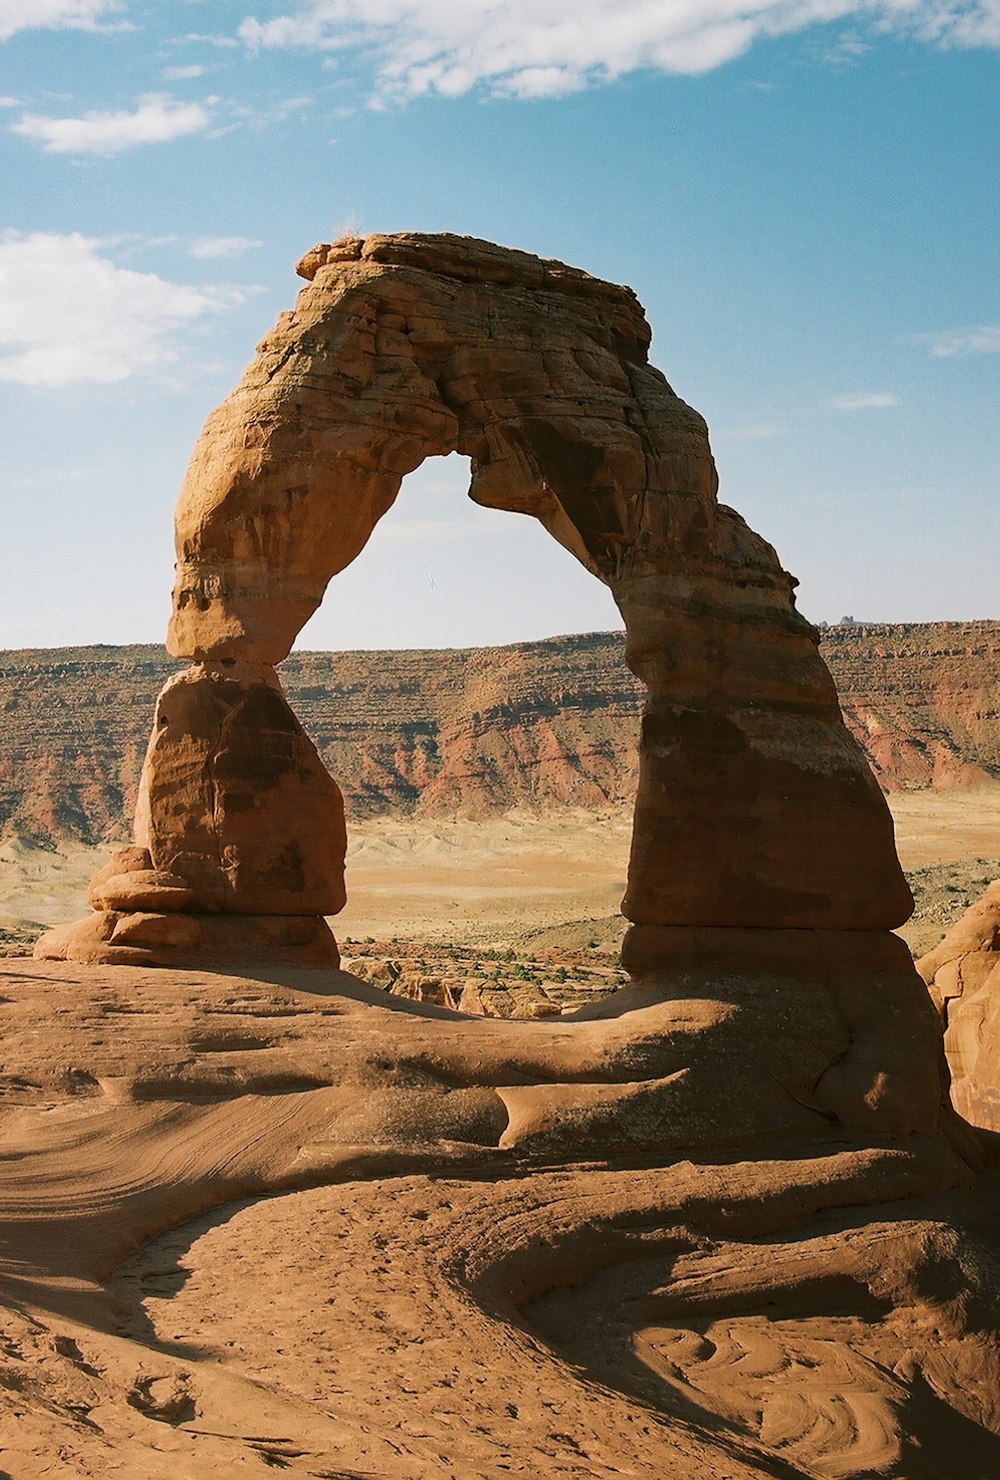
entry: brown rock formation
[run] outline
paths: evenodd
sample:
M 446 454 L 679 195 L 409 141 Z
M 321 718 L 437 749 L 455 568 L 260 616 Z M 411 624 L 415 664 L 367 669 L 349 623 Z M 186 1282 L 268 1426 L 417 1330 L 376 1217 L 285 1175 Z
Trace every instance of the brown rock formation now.
M 959 1114 L 972 1123 L 990 1131 L 1000 1132 L 1000 880 L 993 883 L 947 934 L 940 944 L 917 963 L 917 968 L 927 984 L 943 1022 L 945 1050 L 951 1075 L 952 1101 Z
M 93 1476 L 122 1461 L 150 1478 L 294 1466 L 303 1473 L 492 1476 L 511 1469 L 561 1476 L 940 1475 L 956 1453 L 971 1475 L 994 1474 L 1000 1445 L 998 1266 L 970 1192 L 976 1145 L 944 1103 L 940 1039 L 931 1002 L 891 926 L 908 908 L 883 799 L 839 717 L 833 686 L 773 551 L 716 501 L 705 426 L 644 361 L 648 332 L 632 295 L 558 265 L 457 238 L 376 237 L 316 249 L 306 261 L 311 284 L 199 444 L 178 513 L 180 567 L 171 642 L 196 664 L 163 691 L 140 792 L 136 837 L 92 886 L 95 913 L 42 951 L 122 971 L 33 963 L 10 969 L 0 1003 L 6 1088 L 19 1097 L 0 1156 L 0 1209 L 11 1213 L 11 1256 L 0 1268 L 14 1313 L 0 1402 L 19 1422 L 13 1468 L 32 1474 L 25 1448 Z M 452 447 L 472 456 L 475 497 L 535 515 L 613 590 L 626 620 L 629 662 L 647 685 L 624 957 L 635 983 L 557 1022 L 463 1018 L 442 1005 L 390 996 L 346 975 L 270 968 L 217 976 L 199 965 L 235 952 L 335 959 L 320 911 L 338 903 L 344 834 L 339 799 L 270 673 L 331 577 L 363 544 L 409 466 Z M 177 1222 L 239 1199 L 239 1212 L 181 1232 Z M 199 970 L 159 972 L 154 962 L 190 957 Z M 173 1229 L 171 1253 L 148 1241 Z M 233 1295 L 259 1284 L 263 1303 Z
M 160 695 L 140 787 L 135 826 L 136 843 L 147 848 L 157 867 L 185 879 L 193 891 L 192 909 L 242 914 L 333 915 L 345 904 L 343 875 L 346 840 L 342 796 L 285 700 L 277 679 L 270 669 L 213 671 L 196 665 L 171 679 Z
M 279 670 L 290 703 L 343 792 L 348 820 L 387 814 L 480 817 L 523 806 L 539 810 L 564 805 L 596 811 L 634 801 L 638 772 L 638 736 L 644 686 L 625 666 L 623 633 L 589 633 L 493 648 L 292 653 Z M 0 652 L 0 839 L 14 834 L 49 846 L 121 837 L 131 822 L 155 695 L 178 666 L 160 648 L 134 646 Z M 1000 622 L 837 626 L 821 632 L 820 652 L 834 679 L 843 714 L 885 791 L 952 787 L 959 777 L 1000 786 Z
M 633 294 L 563 266 L 460 237 L 377 236 L 315 249 L 299 267 L 310 281 L 292 314 L 284 315 L 235 392 L 210 419 L 193 456 L 177 514 L 178 573 L 169 643 L 172 652 L 211 665 L 281 661 L 333 575 L 354 558 L 397 493 L 403 476 L 427 456 L 458 450 L 473 460 L 472 497 L 483 504 L 531 514 L 612 590 L 625 618 L 628 662 L 649 688 L 626 915 L 640 924 L 868 929 L 890 928 L 906 918 L 911 900 L 895 859 L 888 813 L 860 753 L 841 723 L 832 681 L 817 653 L 817 635 L 794 609 L 793 584 L 771 548 L 716 499 L 717 480 L 704 424 L 646 361 L 650 332 Z
M 324 955 L 319 916 L 341 908 L 344 835 L 339 795 L 284 701 L 274 671 L 333 576 L 357 555 L 409 472 L 426 456 L 458 450 L 472 459 L 472 497 L 487 505 L 533 515 L 611 590 L 625 618 L 627 662 L 648 688 L 625 915 L 633 922 L 623 958 L 635 977 L 663 982 L 689 970 L 692 947 L 752 984 L 775 971 L 832 995 L 851 1024 L 851 1044 L 816 1091 L 818 1108 L 852 1129 L 907 1134 L 939 1101 L 933 1034 L 903 950 L 888 962 L 886 931 L 906 918 L 912 903 L 895 856 L 889 813 L 859 749 L 842 723 L 832 682 L 774 551 L 716 498 L 717 480 L 704 422 L 646 361 L 650 332 L 633 294 L 560 265 L 461 238 L 396 236 L 318 248 L 299 268 L 310 281 L 292 314 L 284 315 L 232 397 L 211 416 L 193 456 L 177 510 L 178 572 L 169 648 L 195 665 L 163 689 L 140 787 L 135 842 L 147 851 L 130 884 L 113 875 L 95 895 L 96 917 L 43 938 L 38 954 L 112 962 L 182 961 L 229 945 L 211 917 L 313 921 L 308 939 L 294 938 L 299 961 Z M 885 1044 L 886 1016 L 905 1019 L 925 1055 L 897 1064 Z M 570 1135 L 587 1134 L 593 1109 L 546 1110 Z M 163 909 L 165 886 L 192 892 L 182 909 Z M 854 981 L 879 983 L 877 1012 L 867 1006 Z M 631 1091 L 614 1114 L 633 1116 Z

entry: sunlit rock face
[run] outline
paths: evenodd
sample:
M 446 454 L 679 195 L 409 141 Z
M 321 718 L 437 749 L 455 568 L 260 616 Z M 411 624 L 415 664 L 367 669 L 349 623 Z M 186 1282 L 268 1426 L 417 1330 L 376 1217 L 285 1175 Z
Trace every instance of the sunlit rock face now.
M 641 927 L 691 925 L 841 930 L 886 930 L 905 920 L 912 904 L 895 857 L 889 814 L 859 750 L 841 722 L 833 684 L 817 650 L 817 634 L 794 608 L 793 583 L 770 546 L 716 499 L 718 483 L 705 424 L 648 361 L 650 329 L 633 293 L 569 267 L 469 238 L 404 234 L 350 239 L 312 249 L 298 266 L 307 283 L 293 312 L 282 315 L 234 393 L 209 419 L 191 460 L 177 510 L 177 580 L 168 646 L 174 654 L 205 665 L 278 663 L 321 600 L 328 581 L 357 556 L 409 473 L 426 457 L 458 451 L 472 460 L 471 497 L 481 504 L 533 515 L 612 591 L 626 621 L 629 664 L 648 686 L 626 916 Z
M 343 909 L 346 838 L 342 796 L 288 705 L 273 670 L 232 665 L 216 670 L 198 664 L 177 675 L 161 691 L 141 781 L 135 824 L 136 843 L 147 848 L 157 867 L 184 878 L 194 893 L 190 908 L 206 912 L 290 915 L 332 915 Z

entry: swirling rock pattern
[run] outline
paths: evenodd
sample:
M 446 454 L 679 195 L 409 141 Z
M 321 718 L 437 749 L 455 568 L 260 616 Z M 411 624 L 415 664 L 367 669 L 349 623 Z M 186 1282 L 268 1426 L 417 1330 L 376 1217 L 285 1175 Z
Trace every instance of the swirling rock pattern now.
M 851 1026 L 834 997 L 775 976 L 735 992 L 730 972 L 711 970 L 675 997 L 632 988 L 598 1013 L 548 1022 L 464 1018 L 443 1008 L 391 998 L 346 975 L 259 968 L 254 974 L 8 962 L 0 974 L 4 1117 L 0 1123 L 0 1468 L 20 1480 L 61 1472 L 85 1480 L 116 1472 L 149 1480 L 224 1474 L 489 1479 L 511 1472 L 561 1477 L 676 1476 L 683 1480 L 891 1475 L 901 1480 L 989 1480 L 1000 1461 L 1000 1276 L 992 1233 L 999 1205 L 995 1173 L 973 1180 L 933 1108 L 897 1139 L 848 1129 L 810 1096 L 810 1084 L 843 1057 Z

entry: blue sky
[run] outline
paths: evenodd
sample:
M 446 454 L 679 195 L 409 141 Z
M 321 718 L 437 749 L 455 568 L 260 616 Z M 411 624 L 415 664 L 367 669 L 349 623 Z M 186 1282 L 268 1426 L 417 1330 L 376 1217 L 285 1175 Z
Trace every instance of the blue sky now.
M 310 245 L 344 231 L 446 230 L 477 235 L 565 261 L 636 288 L 654 330 L 652 358 L 709 423 L 724 499 L 740 510 L 801 579 L 800 608 L 815 621 L 1000 618 L 997 547 L 1000 0 L 281 0 L 268 6 L 249 0 L 0 0 L 0 419 L 5 447 L 0 647 L 162 640 L 171 584 L 173 504 L 196 433 L 300 285 L 293 264 Z M 445 646 L 511 641 L 620 624 L 608 594 L 531 520 L 476 509 L 465 496 L 468 468 L 458 458 L 431 461 L 412 477 L 357 564 L 335 581 L 300 646 Z

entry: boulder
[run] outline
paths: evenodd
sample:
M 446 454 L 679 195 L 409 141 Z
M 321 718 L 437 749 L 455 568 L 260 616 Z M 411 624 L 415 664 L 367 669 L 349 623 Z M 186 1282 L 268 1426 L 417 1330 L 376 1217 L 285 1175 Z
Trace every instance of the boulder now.
M 980 899 L 971 906 L 934 949 L 919 960 L 917 965 L 943 1022 L 945 1051 L 951 1076 L 952 1101 L 959 1114 L 973 1124 L 990 1131 L 1000 1132 L 1000 879 L 991 884 Z

